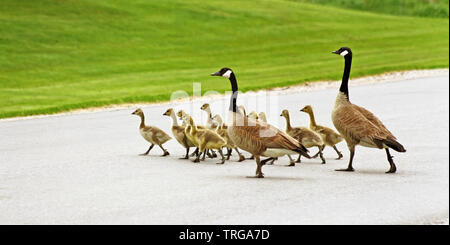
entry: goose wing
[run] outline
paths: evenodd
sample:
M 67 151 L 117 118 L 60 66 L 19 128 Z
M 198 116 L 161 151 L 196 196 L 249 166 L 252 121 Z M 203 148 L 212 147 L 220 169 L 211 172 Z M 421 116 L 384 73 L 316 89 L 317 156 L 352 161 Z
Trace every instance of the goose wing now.
M 375 115 L 366 109 L 362 107 L 352 104 L 353 107 L 358 111 L 368 120 L 378 127 L 381 130 L 385 131 L 386 134 L 394 139 L 396 139 L 395 137 L 386 127 Z
M 386 131 L 371 121 L 362 114 L 359 109 L 358 109 L 352 105 L 348 105 L 343 107 L 336 111 L 333 118 L 333 122 L 340 133 L 344 135 L 347 139 L 349 138 L 353 141 L 369 146 L 380 148 L 383 146 L 380 144 L 380 140 L 387 138 Z
M 233 135 L 239 135 L 239 137 L 233 137 L 233 141 L 241 148 L 247 151 L 254 153 L 262 153 L 268 148 L 286 149 L 289 150 L 299 152 L 306 154 L 308 151 L 296 140 L 284 132 L 280 130 L 269 124 L 251 119 L 245 118 L 244 121 L 244 126 L 233 126 L 231 131 L 234 131 Z

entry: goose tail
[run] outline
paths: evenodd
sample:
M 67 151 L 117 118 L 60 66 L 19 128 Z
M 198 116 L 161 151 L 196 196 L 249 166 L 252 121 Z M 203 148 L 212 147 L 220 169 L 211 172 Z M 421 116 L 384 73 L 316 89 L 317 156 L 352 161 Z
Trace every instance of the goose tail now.
M 392 149 L 398 152 L 406 152 L 406 150 L 403 145 L 402 145 L 397 141 L 395 139 L 389 138 L 388 139 L 384 139 L 382 142 L 387 146 Z
M 300 147 L 299 147 L 293 150 L 296 152 L 309 159 L 311 159 L 311 156 L 308 154 L 309 150 L 302 145 L 300 143 Z

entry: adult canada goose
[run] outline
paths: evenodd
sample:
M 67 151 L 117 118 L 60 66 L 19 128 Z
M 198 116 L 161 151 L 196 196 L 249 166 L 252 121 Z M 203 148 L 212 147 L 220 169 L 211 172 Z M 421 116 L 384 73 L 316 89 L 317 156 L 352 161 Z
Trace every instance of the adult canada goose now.
M 239 156 L 239 158 L 238 162 L 245 161 L 245 158 L 239 151 L 237 147 L 230 137 L 229 138 L 227 127 L 223 121 L 223 120 L 220 115 L 216 115 L 213 118 L 218 124 L 219 125 L 216 129 L 216 131 L 222 138 L 226 140 L 227 155 L 227 159 L 225 160 L 229 160 L 233 148 L 237 152 Z
M 350 158 L 348 166 L 346 169 L 340 169 L 337 171 L 354 171 L 352 164 L 356 145 L 381 149 L 385 149 L 390 168 L 386 173 L 396 173 L 396 166 L 390 153 L 389 148 L 399 152 L 406 152 L 405 148 L 398 142 L 396 138 L 383 124 L 374 114 L 362 107 L 352 104 L 349 99 L 348 81 L 350 73 L 352 58 L 352 52 L 350 48 L 346 47 L 343 47 L 333 52 L 334 53 L 343 56 L 345 60 L 345 64 L 343 76 L 339 91 L 335 101 L 334 108 L 332 112 L 332 120 L 335 127 L 344 138 L 350 151 Z
M 314 131 L 320 135 L 325 144 L 326 145 L 331 146 L 335 150 L 338 155 L 338 156 L 337 160 L 341 159 L 343 156 L 341 152 L 337 149 L 336 144 L 337 144 L 343 140 L 343 137 L 332 129 L 324 126 L 318 125 L 316 123 L 312 107 L 308 105 L 303 108 L 300 111 L 304 112 L 308 114 L 310 119 L 310 126 L 309 124 L 310 129 Z
M 260 178 L 264 177 L 262 170 L 262 164 L 260 157 L 263 156 L 269 157 L 269 159 L 290 154 L 295 154 L 299 153 L 309 158 L 311 157 L 307 154 L 308 150 L 292 137 L 278 129 L 266 123 L 247 118 L 237 110 L 237 103 L 238 87 L 235 75 L 230 68 L 223 68 L 217 72 L 210 74 L 213 76 L 221 76 L 229 79 L 231 84 L 232 92 L 229 108 L 229 118 L 232 122 L 228 124 L 228 134 L 234 143 L 240 148 L 253 154 L 255 158 L 257 166 L 256 171 L 256 177 Z
M 162 130 L 154 126 L 151 126 L 145 125 L 145 120 L 143 111 L 139 108 L 138 108 L 131 114 L 139 116 L 141 118 L 141 122 L 139 127 L 139 131 L 143 138 L 151 144 L 149 148 L 145 153 L 141 154 L 142 155 L 147 155 L 154 146 L 154 145 L 158 145 L 163 151 L 164 152 L 162 156 L 166 156 L 170 154 L 169 153 L 166 149 L 164 149 L 162 145 L 166 142 L 172 138 Z
M 180 159 L 189 159 L 189 153 L 190 147 L 195 147 L 195 146 L 191 141 L 187 139 L 185 132 L 185 126 L 179 126 L 176 118 L 175 111 L 172 109 L 174 108 L 170 108 L 162 115 L 167 116 L 168 116 L 173 119 L 171 120 L 173 121 L 171 129 L 173 134 L 175 138 L 178 142 L 180 144 L 185 148 L 186 148 L 186 153 L 185 157 Z
M 208 103 L 204 103 L 201 108 L 199 108 L 207 113 L 207 121 L 205 125 L 206 128 L 211 129 L 215 129 L 218 125 L 213 119 L 213 117 L 211 111 L 210 105 Z
M 326 163 L 325 159 L 324 159 L 322 151 L 325 146 L 319 134 L 305 127 L 292 127 L 290 122 L 290 118 L 289 111 L 285 109 L 282 112 L 280 116 L 284 117 L 286 121 L 286 133 L 293 137 L 295 139 L 299 141 L 304 147 L 309 148 L 314 147 L 318 147 L 318 153 L 313 157 L 317 157 L 317 154 L 319 155 L 322 161 L 322 165 Z M 290 166 L 294 166 L 295 162 L 291 161 Z M 301 155 L 299 155 L 297 161 L 300 162 Z
M 209 129 L 198 129 L 194 122 L 192 117 L 189 115 L 189 124 L 184 131 L 190 131 L 190 135 L 194 138 L 193 139 L 194 144 L 198 147 L 200 152 L 205 154 L 207 149 L 217 149 L 219 152 L 222 158 L 221 162 L 218 163 L 222 165 L 225 161 L 225 158 L 222 152 L 222 148 L 226 145 L 226 141 L 218 134 L 214 131 Z M 200 162 L 200 153 L 193 162 Z

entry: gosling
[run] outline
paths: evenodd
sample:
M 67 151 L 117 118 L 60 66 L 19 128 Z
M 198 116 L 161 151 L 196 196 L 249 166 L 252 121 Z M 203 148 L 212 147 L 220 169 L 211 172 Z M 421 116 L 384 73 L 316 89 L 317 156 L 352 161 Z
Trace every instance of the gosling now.
M 326 162 L 324 157 L 322 151 L 325 146 L 320 136 L 320 135 L 309 129 L 305 127 L 291 127 L 290 120 L 289 111 L 285 109 L 282 112 L 280 116 L 283 116 L 286 120 L 286 133 L 300 142 L 304 146 L 307 148 L 318 147 L 319 150 L 317 154 L 312 157 L 314 158 L 318 156 L 319 154 L 323 164 L 327 163 Z M 301 155 L 300 154 L 296 162 L 300 162 Z M 294 166 L 295 162 L 291 161 L 290 166 Z
M 154 126 L 149 126 L 145 125 L 145 121 L 144 114 L 142 110 L 143 109 L 138 108 L 131 114 L 139 116 L 141 118 L 141 122 L 139 127 L 139 131 L 143 138 L 151 144 L 149 148 L 145 153 L 139 155 L 148 155 L 151 150 L 154 146 L 154 145 L 158 145 L 163 151 L 164 152 L 162 156 L 165 156 L 170 155 L 168 151 L 161 146 L 166 142 L 172 138 L 162 130 Z
M 343 157 L 342 153 L 338 150 L 336 146 L 339 142 L 343 141 L 343 137 L 332 129 L 324 126 L 318 125 L 316 123 L 313 110 L 311 106 L 309 104 L 300 110 L 300 111 L 304 112 L 308 114 L 310 119 L 310 123 L 309 128 L 314 131 L 320 135 L 325 145 L 331 146 L 336 152 L 338 155 L 337 161 Z

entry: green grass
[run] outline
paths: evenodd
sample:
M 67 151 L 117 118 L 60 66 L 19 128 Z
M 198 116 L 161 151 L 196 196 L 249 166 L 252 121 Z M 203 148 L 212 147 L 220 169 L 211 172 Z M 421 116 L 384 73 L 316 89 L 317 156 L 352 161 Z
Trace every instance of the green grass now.
M 353 9 L 396 15 L 402 15 L 415 16 L 449 18 L 449 0 L 291 0 L 293 1 L 297 1 L 321 4 Z
M 277 86 L 283 86 L 324 79 L 340 79 L 343 67 L 343 60 L 330 52 L 344 45 L 351 47 L 354 53 L 352 77 L 376 74 L 397 70 L 449 67 L 449 20 L 445 18 L 404 17 L 378 14 L 285 0 L 243 1 L 184 1 L 180 0 L 162 1 L 130 1 L 118 0 L 112 1 L 46 0 L 36 1 L 0 0 L 0 118 L 60 112 L 72 109 L 120 103 L 161 101 L 169 99 L 171 92 L 182 89 L 192 94 L 192 82 L 202 82 L 202 91 L 215 90 L 221 92 L 229 90 L 229 82 L 207 75 L 225 66 L 233 68 L 238 77 L 240 90 L 244 91 Z

